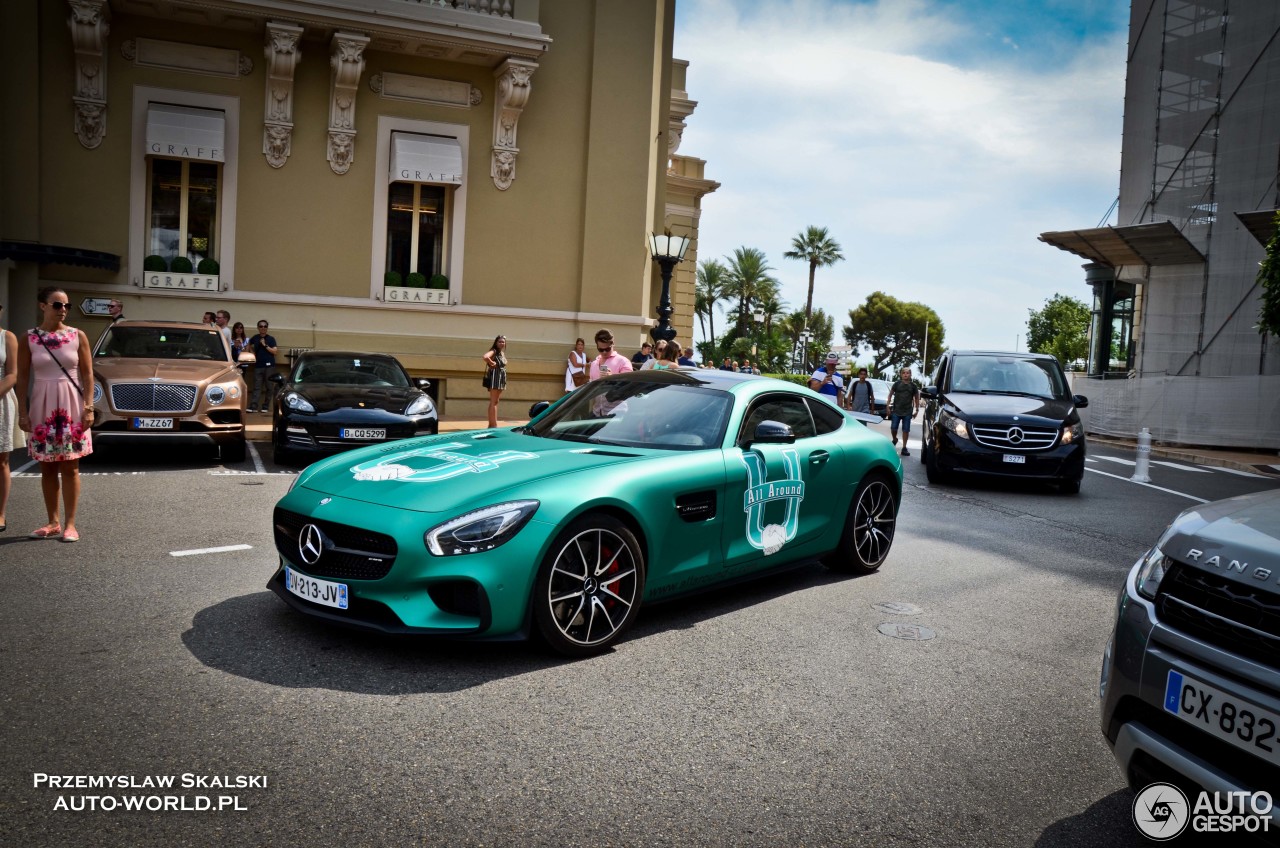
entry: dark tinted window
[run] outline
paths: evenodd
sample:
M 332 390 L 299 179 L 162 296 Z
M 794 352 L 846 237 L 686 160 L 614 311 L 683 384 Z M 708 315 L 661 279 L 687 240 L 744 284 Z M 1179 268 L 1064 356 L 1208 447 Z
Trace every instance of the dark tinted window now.
M 954 358 L 949 379 L 951 392 L 1022 394 L 1062 400 L 1069 398 L 1065 377 L 1055 359 L 1029 359 L 1012 356 L 999 356 L 959 355 Z
M 833 432 L 843 426 L 846 420 L 842 413 L 828 404 L 816 398 L 806 399 L 811 409 L 817 435 Z
M 303 357 L 297 365 L 292 378 L 294 382 L 312 384 L 389 386 L 402 388 L 410 386 L 407 375 L 396 360 L 383 356 L 343 356 L 324 355 Z
M 679 450 L 694 450 L 720 447 L 733 399 L 727 392 L 656 380 L 652 382 L 633 380 L 598 380 L 581 387 L 562 403 L 529 427 L 539 437 L 599 444 Z M 659 370 L 658 375 L 669 374 Z
M 797 396 L 787 396 L 775 395 L 756 402 L 747 416 L 739 436 L 739 441 L 748 440 L 753 436 L 758 425 L 767 420 L 776 421 L 790 426 L 796 439 L 812 437 L 816 432 L 812 418 L 804 398 Z
M 117 325 L 108 329 L 98 345 L 96 356 L 156 359 L 185 359 L 215 361 L 229 361 L 229 356 L 220 331 L 216 329 L 208 330 L 199 329 L 122 326 Z

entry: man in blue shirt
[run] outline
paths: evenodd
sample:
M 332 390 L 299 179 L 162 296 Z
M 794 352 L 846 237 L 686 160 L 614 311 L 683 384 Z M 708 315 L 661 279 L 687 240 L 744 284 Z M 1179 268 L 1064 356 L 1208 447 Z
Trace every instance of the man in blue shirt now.
M 271 407 L 271 393 L 268 378 L 275 370 L 275 357 L 278 353 L 277 341 L 268 333 L 269 323 L 263 319 L 257 323 L 258 335 L 251 338 L 249 344 L 256 357 L 256 364 L 253 374 L 253 384 L 249 399 L 248 413 L 256 413 L 260 407 L 263 413 L 269 412 Z
M 697 367 L 697 363 L 693 359 L 694 350 L 690 347 L 683 348 L 683 355 L 678 358 L 678 364 L 683 367 Z
M 838 356 L 834 353 L 827 353 L 824 366 L 818 368 L 811 376 L 808 387 L 821 394 L 828 395 L 838 406 L 843 392 L 843 378 L 838 372 Z

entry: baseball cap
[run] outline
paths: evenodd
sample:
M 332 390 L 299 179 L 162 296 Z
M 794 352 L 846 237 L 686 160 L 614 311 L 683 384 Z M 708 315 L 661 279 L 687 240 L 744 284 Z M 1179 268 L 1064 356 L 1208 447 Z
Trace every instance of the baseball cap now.
M 838 356 L 833 352 L 828 352 L 825 358 L 827 362 L 838 362 Z

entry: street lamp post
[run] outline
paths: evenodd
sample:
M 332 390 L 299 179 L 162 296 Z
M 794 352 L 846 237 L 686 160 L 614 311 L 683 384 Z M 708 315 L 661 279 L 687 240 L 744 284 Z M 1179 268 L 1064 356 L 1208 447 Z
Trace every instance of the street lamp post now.
M 652 259 L 659 264 L 662 277 L 662 292 L 657 310 L 658 322 L 649 332 L 655 341 L 669 341 L 675 338 L 677 331 L 669 324 L 673 311 L 670 298 L 670 280 L 674 266 L 683 260 L 691 241 L 688 236 L 674 236 L 668 230 L 663 234 L 651 233 L 648 238 Z
M 798 336 L 798 349 L 794 358 L 794 369 L 798 372 L 802 372 L 807 369 L 802 368 L 807 364 L 807 346 L 814 335 L 809 331 L 804 329 Z
M 754 324 L 753 325 L 752 354 L 753 364 L 758 365 L 758 343 L 760 326 L 765 318 L 765 313 L 761 311 L 757 311 L 752 314 Z

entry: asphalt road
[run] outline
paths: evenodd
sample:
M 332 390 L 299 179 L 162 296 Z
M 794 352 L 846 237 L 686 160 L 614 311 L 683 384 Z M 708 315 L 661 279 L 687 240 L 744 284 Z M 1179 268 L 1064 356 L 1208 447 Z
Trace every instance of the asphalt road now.
M 813 564 L 740 587 L 645 610 L 628 637 L 607 655 L 570 663 L 523 644 L 460 644 L 362 635 L 305 621 L 263 588 L 275 565 L 268 515 L 293 478 L 271 461 L 269 445 L 258 444 L 246 463 L 226 469 L 211 457 L 149 452 L 108 456 L 85 464 L 81 544 L 26 540 L 19 532 L 40 525 L 39 482 L 30 468 L 16 478 L 0 553 L 6 592 L 0 637 L 5 683 L 0 701 L 0 844 L 30 846 L 366 845 L 1049 846 L 1147 844 L 1130 822 L 1131 797 L 1098 730 L 1097 674 L 1122 576 L 1175 514 L 1198 501 L 1279 486 L 1280 481 L 1174 464 L 1152 466 L 1153 487 L 1133 484 L 1122 454 L 1095 448 L 1081 495 L 999 485 L 928 486 L 916 457 L 909 458 L 897 539 L 887 565 L 873 577 L 842 579 Z M 98 775 L 253 778 L 241 788 L 134 789 L 52 788 L 38 776 Z M 234 796 L 238 811 L 76 811 L 90 796 Z M 176 556 L 172 553 L 239 545 L 247 549 Z

